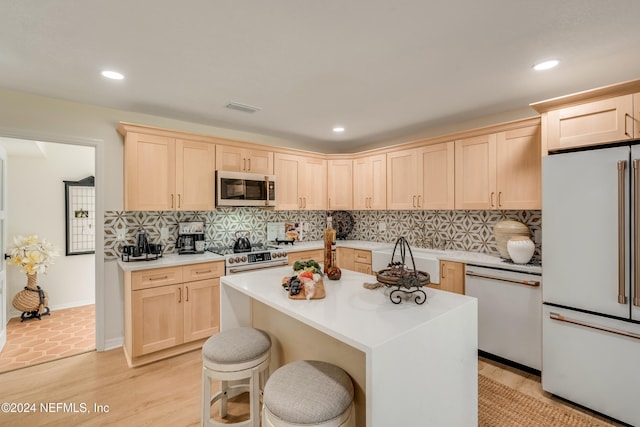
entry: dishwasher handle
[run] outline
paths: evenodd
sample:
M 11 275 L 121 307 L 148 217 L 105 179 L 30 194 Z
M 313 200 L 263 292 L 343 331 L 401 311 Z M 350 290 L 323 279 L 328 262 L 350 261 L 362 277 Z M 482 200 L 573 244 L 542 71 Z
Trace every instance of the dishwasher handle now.
M 476 273 L 470 270 L 466 270 L 466 276 L 481 278 L 485 279 L 494 280 L 523 285 L 535 287 L 540 286 L 540 281 L 521 280 L 505 278 L 505 277 L 494 276 Z

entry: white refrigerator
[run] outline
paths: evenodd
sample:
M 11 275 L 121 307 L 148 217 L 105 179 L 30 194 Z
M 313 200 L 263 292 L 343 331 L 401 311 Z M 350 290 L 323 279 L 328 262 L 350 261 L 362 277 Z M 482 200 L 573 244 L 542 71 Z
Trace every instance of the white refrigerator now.
M 629 424 L 640 425 L 640 144 L 548 155 L 543 160 L 542 257 L 544 285 L 542 290 L 543 308 L 543 322 L 542 385 L 544 390 Z

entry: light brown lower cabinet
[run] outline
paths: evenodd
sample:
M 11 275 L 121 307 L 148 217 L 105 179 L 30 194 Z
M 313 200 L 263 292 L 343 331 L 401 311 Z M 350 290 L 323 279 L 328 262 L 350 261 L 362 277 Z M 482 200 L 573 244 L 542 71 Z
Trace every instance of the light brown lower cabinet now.
M 349 248 L 340 247 L 336 249 L 337 255 L 337 263 L 340 268 L 367 274 L 372 274 L 371 265 L 371 251 Z
M 464 263 L 449 261 L 440 261 L 440 280 L 439 289 L 446 291 L 462 294 L 465 294 L 465 265 Z
M 292 252 L 288 252 L 288 264 L 293 265 L 297 261 L 304 261 L 313 260 L 319 263 L 323 263 L 324 259 L 324 253 L 322 249 L 315 250 L 311 250 Z
M 125 272 L 125 344 L 124 348 L 125 356 L 130 367 L 138 366 L 199 348 L 205 340 L 219 331 L 220 306 L 219 297 L 219 279 L 224 273 L 224 262 L 219 261 L 181 266 Z

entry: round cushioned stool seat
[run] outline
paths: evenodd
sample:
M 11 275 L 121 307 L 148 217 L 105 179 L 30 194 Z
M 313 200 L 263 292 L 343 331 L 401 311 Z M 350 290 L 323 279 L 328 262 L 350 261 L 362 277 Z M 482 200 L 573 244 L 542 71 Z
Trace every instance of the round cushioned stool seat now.
M 271 341 L 269 337 L 265 332 L 249 327 L 241 327 L 239 328 L 223 331 L 213 336 L 206 341 L 202 349 L 202 355 L 207 360 L 219 364 L 236 364 L 253 360 L 263 355 L 270 350 L 271 345 Z
M 264 404 L 269 411 L 280 419 L 290 423 L 301 424 L 319 424 L 340 416 L 349 408 L 353 401 L 354 389 L 351 379 L 347 373 L 338 367 L 327 362 L 303 360 L 290 363 L 276 370 L 270 377 L 264 389 Z

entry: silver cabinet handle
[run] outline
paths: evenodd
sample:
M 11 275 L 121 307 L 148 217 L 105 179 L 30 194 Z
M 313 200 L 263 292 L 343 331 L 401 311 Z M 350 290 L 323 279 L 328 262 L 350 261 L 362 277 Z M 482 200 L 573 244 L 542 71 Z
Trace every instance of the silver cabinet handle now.
M 624 122 L 625 120 L 624 127 L 624 133 L 628 138 L 632 138 L 632 135 L 628 132 L 627 119 L 631 119 L 633 124 L 633 117 L 627 113 L 625 113 Z
M 181 195 L 179 192 L 178 197 L 178 209 L 181 208 Z
M 557 313 L 550 312 L 549 317 L 551 319 L 581 326 L 593 329 L 607 332 L 631 338 L 640 339 L 640 334 L 637 334 L 625 331 L 612 328 L 604 327 L 606 326 L 597 325 L 568 318 Z
M 249 159 L 251 158 L 247 159 L 248 168 L 246 169 L 249 171 L 251 171 L 251 159 Z
M 188 302 L 189 300 L 189 288 L 187 285 L 185 288 L 186 292 L 186 296 L 185 301 Z
M 421 203 L 420 198 L 421 200 L 421 195 L 418 195 L 417 198 L 417 207 L 420 208 L 421 208 Z
M 247 159 L 243 158 L 243 165 L 242 170 L 244 171 L 248 170 L 246 168 L 246 160 Z
M 469 270 L 466 271 L 466 276 L 476 277 L 481 278 L 506 282 L 530 286 L 535 287 L 540 286 L 540 281 L 534 281 L 522 280 L 510 279 L 501 277 L 479 274 Z
M 173 210 L 174 206 L 174 195 L 172 192 L 171 197 L 171 207 Z
M 412 204 L 415 209 L 416 207 L 416 196 L 414 195 L 411 197 L 413 198 L 413 202 Z
M 627 304 L 627 299 L 624 288 L 625 286 L 625 171 L 627 162 L 625 160 L 617 161 L 618 177 L 618 259 L 618 300 L 619 304 Z
M 502 205 L 501 200 L 502 196 L 502 192 L 500 192 L 502 191 L 498 192 L 498 207 L 501 207 Z
M 178 303 L 181 303 L 182 301 L 182 288 L 178 288 L 179 294 L 178 292 L 179 296 L 178 299 Z
M 490 195 L 490 207 L 494 207 L 495 206 L 494 203 L 494 198 L 495 192 L 491 192 Z

